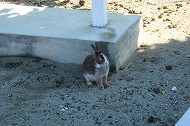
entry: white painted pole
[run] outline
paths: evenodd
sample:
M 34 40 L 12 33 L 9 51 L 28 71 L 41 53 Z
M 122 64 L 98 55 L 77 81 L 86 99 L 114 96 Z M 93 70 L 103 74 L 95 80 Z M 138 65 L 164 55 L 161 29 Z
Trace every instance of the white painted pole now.
M 107 0 L 92 0 L 92 26 L 101 27 L 102 27 L 107 24 Z

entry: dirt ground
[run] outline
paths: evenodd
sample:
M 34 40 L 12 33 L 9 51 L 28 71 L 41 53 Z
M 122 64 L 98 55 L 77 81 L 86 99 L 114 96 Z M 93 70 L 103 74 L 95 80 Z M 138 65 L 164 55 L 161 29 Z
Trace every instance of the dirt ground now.
M 119 72 L 110 72 L 108 81 L 111 86 L 104 90 L 99 90 L 96 85 L 89 87 L 86 85 L 84 79 L 81 74 L 81 66 L 70 64 L 64 64 L 52 62 L 47 60 L 29 57 L 0 57 L 0 125 L 3 126 L 83 126 L 159 126 L 173 126 L 190 106 L 190 15 L 190 0 L 108 0 L 108 11 L 112 12 L 128 14 L 138 14 L 142 16 L 142 24 L 139 38 L 140 46 L 137 51 L 137 55 L 132 64 L 128 67 L 123 66 Z M 77 0 L 32 0 L 28 1 L 24 0 L 0 0 L 0 2 L 12 3 L 26 5 L 44 6 L 79 9 L 91 9 L 91 0 L 86 0 L 83 6 L 79 5 Z

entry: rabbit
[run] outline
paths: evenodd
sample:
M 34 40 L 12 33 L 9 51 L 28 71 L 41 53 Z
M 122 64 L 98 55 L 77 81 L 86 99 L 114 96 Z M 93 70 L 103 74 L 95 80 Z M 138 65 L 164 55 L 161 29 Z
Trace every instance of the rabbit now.
M 109 70 L 109 62 L 107 56 L 103 53 L 101 48 L 100 43 L 96 42 L 95 45 L 91 44 L 91 46 L 95 52 L 95 55 L 90 55 L 86 57 L 82 65 L 82 72 L 84 77 L 85 77 L 87 85 L 92 85 L 93 82 L 96 82 L 99 89 L 104 89 L 110 86 L 107 82 Z

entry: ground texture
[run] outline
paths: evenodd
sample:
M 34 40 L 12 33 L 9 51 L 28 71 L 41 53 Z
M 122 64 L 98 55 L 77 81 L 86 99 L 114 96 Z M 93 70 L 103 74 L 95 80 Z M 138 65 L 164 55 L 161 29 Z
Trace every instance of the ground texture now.
M 112 86 L 104 90 L 98 90 L 97 86 L 88 87 L 85 83 L 84 79 L 81 75 L 81 66 L 69 64 L 61 64 L 37 58 L 21 57 L 0 57 L 0 126 L 16 126 L 20 125 L 35 126 L 43 126 L 47 125 L 56 126 L 100 126 L 117 126 L 173 126 L 190 106 L 190 16 L 190 0 L 108 0 L 108 11 L 112 12 L 128 14 L 129 13 L 142 15 L 142 24 L 139 39 L 141 45 L 137 51 L 137 56 L 129 67 L 123 66 L 118 73 L 110 72 L 108 83 Z M 82 7 L 77 0 L 32 0 L 28 1 L 24 0 L 0 0 L 2 2 L 26 5 L 44 6 L 65 8 L 82 9 L 91 9 L 91 0 L 86 0 Z

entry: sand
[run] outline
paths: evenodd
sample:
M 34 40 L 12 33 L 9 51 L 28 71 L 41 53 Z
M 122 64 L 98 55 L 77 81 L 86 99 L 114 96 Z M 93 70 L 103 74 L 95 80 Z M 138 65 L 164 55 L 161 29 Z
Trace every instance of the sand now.
M 84 79 L 81 74 L 81 66 L 72 64 L 63 64 L 32 57 L 0 57 L 0 125 L 3 126 L 48 126 L 80 126 L 112 126 L 173 126 L 190 106 L 190 16 L 190 0 L 135 0 L 126 1 L 116 0 L 108 0 L 108 12 L 131 13 L 140 14 L 142 17 L 142 24 L 139 39 L 140 46 L 137 51 L 137 55 L 132 63 L 129 67 L 123 66 L 119 72 L 110 72 L 108 81 L 111 86 L 103 90 L 99 90 L 96 85 L 91 86 L 87 86 Z M 19 1 L 15 0 L 15 4 L 30 5 L 57 7 L 81 9 L 91 9 L 90 0 L 86 0 L 84 6 L 79 6 L 77 1 L 72 0 L 68 1 L 59 0 L 56 2 L 50 0 L 39 3 L 40 0 L 34 0 L 37 2 L 30 3 L 23 0 Z M 4 1 L 9 3 L 9 0 Z

